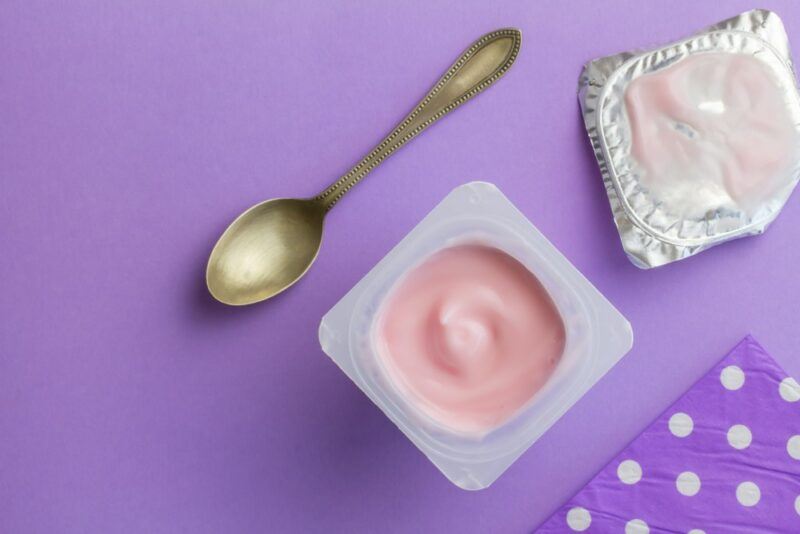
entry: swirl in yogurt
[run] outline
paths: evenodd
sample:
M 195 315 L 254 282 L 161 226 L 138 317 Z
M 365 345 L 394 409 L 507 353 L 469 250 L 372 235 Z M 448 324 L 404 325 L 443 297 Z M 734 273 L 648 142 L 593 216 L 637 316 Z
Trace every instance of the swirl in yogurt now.
M 750 55 L 737 53 L 708 52 L 689 56 L 667 67 L 634 79 L 625 92 L 625 106 L 632 133 L 631 155 L 638 164 L 641 183 L 647 188 L 655 202 L 663 202 L 670 212 L 689 218 L 702 218 L 712 211 L 722 208 L 745 211 L 751 215 L 763 203 L 780 194 L 791 181 L 792 166 L 797 154 L 797 134 L 776 76 L 764 62 Z
M 444 426 L 462 433 L 483 434 L 508 420 L 542 388 L 560 360 L 565 344 L 565 327 L 556 307 L 544 287 L 532 273 L 514 258 L 496 248 L 479 245 L 459 245 L 439 251 L 408 273 L 391 292 L 382 306 L 375 325 L 374 338 L 378 355 L 393 382 L 422 411 Z

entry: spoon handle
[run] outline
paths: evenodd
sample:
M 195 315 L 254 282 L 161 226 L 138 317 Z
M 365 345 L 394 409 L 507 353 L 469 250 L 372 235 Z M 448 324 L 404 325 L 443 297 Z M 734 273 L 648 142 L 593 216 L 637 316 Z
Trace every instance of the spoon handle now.
M 342 196 L 384 160 L 432 124 L 497 81 L 511 66 L 517 57 L 521 41 L 521 31 L 511 28 L 505 28 L 486 34 L 471 45 L 456 61 L 439 80 L 413 111 L 366 156 L 348 172 L 331 185 L 314 199 L 322 203 L 326 212 L 330 210 Z

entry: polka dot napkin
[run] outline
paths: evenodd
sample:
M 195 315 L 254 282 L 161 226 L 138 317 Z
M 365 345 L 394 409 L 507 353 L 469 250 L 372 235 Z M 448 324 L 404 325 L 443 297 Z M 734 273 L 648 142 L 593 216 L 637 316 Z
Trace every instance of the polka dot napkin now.
M 800 533 L 800 385 L 786 374 L 752 337 L 747 337 L 616 457 L 586 486 L 538 529 L 537 533 L 567 533 L 572 532 L 637 534 L 656 533 Z

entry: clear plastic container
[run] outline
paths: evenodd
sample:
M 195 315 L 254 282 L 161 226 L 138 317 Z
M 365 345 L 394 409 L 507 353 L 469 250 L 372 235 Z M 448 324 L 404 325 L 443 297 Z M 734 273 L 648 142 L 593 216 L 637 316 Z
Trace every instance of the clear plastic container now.
M 631 348 L 633 339 L 630 324 L 558 251 L 494 185 L 483 182 L 472 182 L 456 188 L 436 207 L 323 317 L 318 334 L 322 349 L 437 467 L 452 482 L 463 489 L 474 490 L 486 488 L 495 480 L 597 382 Z M 403 275 L 435 252 L 447 247 L 467 243 L 485 244 L 504 251 L 526 266 L 545 287 L 561 315 L 566 331 L 566 343 L 561 359 L 547 383 L 510 420 L 479 437 L 455 433 L 426 415 L 394 385 L 374 349 L 373 330 L 376 315 L 385 297 Z

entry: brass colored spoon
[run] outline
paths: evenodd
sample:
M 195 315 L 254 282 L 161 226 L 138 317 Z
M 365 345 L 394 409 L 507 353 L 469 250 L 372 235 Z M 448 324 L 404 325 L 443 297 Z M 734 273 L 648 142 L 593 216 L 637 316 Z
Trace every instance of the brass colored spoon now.
M 516 29 L 501 29 L 485 35 L 470 46 L 448 70 L 412 112 L 378 145 L 347 173 L 316 197 L 305 199 L 272 199 L 253 206 L 232 222 L 222 235 L 211 252 L 206 273 L 206 280 L 209 291 L 217 300 L 230 305 L 247 305 L 267 299 L 285 290 L 303 276 L 317 256 L 322 237 L 324 216 L 342 196 L 385 159 L 433 123 L 495 82 L 511 67 L 518 53 L 521 41 L 521 32 Z

